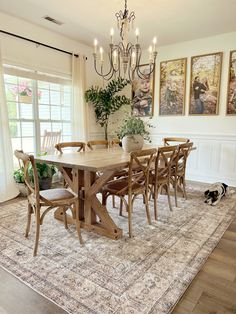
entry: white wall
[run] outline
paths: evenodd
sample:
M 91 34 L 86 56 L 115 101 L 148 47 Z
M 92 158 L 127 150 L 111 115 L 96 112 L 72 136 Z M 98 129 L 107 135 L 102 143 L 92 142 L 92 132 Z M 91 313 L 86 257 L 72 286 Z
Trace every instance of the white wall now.
M 236 116 L 226 116 L 226 104 L 229 57 L 229 52 L 236 49 L 236 32 L 211 37 L 203 38 L 198 40 L 183 42 L 178 44 L 160 47 L 158 50 L 158 54 L 156 76 L 154 117 L 152 123 L 157 127 L 152 131 L 154 143 L 161 143 L 161 139 L 166 136 L 182 136 L 191 138 L 198 149 L 191 154 L 188 166 L 188 178 L 195 180 L 208 182 L 223 181 L 236 187 Z M 190 68 L 191 56 L 199 55 L 209 53 L 218 52 L 223 51 L 223 57 L 219 109 L 219 115 L 215 116 L 188 116 L 190 80 Z M 159 77 L 160 61 L 186 57 L 188 58 L 187 68 L 186 103 L 185 116 L 163 117 L 158 115 L 159 93 Z

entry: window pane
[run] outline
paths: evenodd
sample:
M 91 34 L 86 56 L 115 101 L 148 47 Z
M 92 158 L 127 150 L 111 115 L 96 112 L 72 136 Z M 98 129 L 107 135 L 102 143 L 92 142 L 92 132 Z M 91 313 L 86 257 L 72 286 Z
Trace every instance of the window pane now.
M 60 91 L 60 85 L 59 84 L 51 83 L 50 84 L 50 90 L 53 90 Z
M 9 102 L 7 103 L 8 105 L 8 109 L 9 119 L 15 119 L 19 118 L 19 114 L 18 105 L 16 102 Z
M 68 142 L 72 141 L 72 137 L 70 136 L 62 136 L 62 141 L 64 142 Z
M 71 93 L 71 86 L 69 85 L 65 85 L 63 86 L 64 92 L 69 93 Z
M 23 90 L 24 87 L 28 87 L 32 88 L 32 80 L 30 79 L 19 77 L 18 78 L 18 82 L 19 88 L 20 86 Z
M 5 74 L 4 77 L 4 81 L 7 83 L 17 84 L 17 77 L 15 76 Z
M 71 124 L 69 123 L 63 123 L 63 135 L 71 135 Z
M 24 152 L 29 153 L 33 153 L 34 151 L 34 139 L 32 138 L 23 138 L 22 141 L 22 148 Z
M 44 105 L 39 105 L 39 119 L 46 120 L 50 119 L 50 106 Z
M 61 120 L 61 107 L 57 106 L 51 106 L 51 116 L 52 120 Z
M 49 104 L 49 91 L 44 89 L 40 89 L 38 93 L 38 102 L 41 104 Z
M 70 106 L 71 104 L 71 94 L 67 93 L 64 93 L 64 105 L 66 106 Z
M 62 124 L 60 123 L 52 123 L 52 131 L 56 132 L 57 130 L 57 132 L 62 130 Z
M 49 122 L 50 123 L 45 122 L 41 122 L 40 125 L 40 132 L 41 136 L 43 136 L 45 132 L 45 130 L 48 131 L 52 131 L 51 128 L 51 123 Z
M 34 126 L 33 122 L 22 122 L 22 136 L 30 136 L 34 135 Z
M 60 105 L 60 92 L 55 91 L 51 91 L 50 94 L 50 100 L 51 104 L 58 105 Z
M 12 138 L 12 146 L 13 152 L 16 150 L 22 150 L 21 143 L 21 139 L 19 138 Z
M 33 105 L 31 104 L 27 104 L 21 103 L 20 106 L 21 118 L 24 119 L 33 119 Z
M 44 88 L 45 89 L 49 89 L 49 83 L 44 81 L 38 81 L 38 87 L 39 89 Z
M 20 137 L 21 135 L 20 122 L 14 121 L 10 121 L 9 124 L 11 137 Z
M 6 84 L 5 87 L 6 97 L 7 101 L 14 101 L 16 100 L 16 96 L 18 93 L 18 89 L 17 85 L 10 85 Z
M 71 119 L 71 108 L 69 107 L 62 107 L 62 118 L 63 120 L 67 120 L 70 121 Z

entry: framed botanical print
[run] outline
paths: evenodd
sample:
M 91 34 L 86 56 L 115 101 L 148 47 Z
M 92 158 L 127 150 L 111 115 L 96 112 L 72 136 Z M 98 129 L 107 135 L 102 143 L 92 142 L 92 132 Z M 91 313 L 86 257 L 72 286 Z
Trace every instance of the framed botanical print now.
M 131 105 L 132 109 L 132 115 L 139 117 L 151 116 L 153 115 L 154 107 L 154 95 L 155 73 L 155 67 L 151 74 L 149 74 L 150 70 L 150 68 L 149 64 L 139 65 L 139 70 L 142 74 L 140 79 L 137 75 L 135 71 L 135 76 L 133 77 L 132 84 L 132 101 Z
M 189 115 L 214 115 L 218 114 L 218 108 L 220 88 L 221 71 L 222 59 L 222 52 L 217 52 L 219 53 L 214 53 L 191 57 L 191 65 L 190 96 Z
M 186 79 L 186 68 L 187 58 L 183 58 L 179 59 L 164 61 L 160 62 L 160 98 L 159 115 L 163 116 L 180 115 L 184 114 L 185 99 Z
M 229 74 L 228 81 L 227 100 L 227 105 L 226 110 L 227 115 L 236 115 L 236 50 L 230 52 L 229 65 Z

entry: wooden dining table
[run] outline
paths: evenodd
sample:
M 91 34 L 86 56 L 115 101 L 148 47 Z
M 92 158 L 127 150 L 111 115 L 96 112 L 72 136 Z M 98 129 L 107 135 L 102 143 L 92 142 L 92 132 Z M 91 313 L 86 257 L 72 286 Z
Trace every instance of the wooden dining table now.
M 122 230 L 114 222 L 109 214 L 107 209 L 97 197 L 97 193 L 101 191 L 105 184 L 114 177 L 114 174 L 118 171 L 128 167 L 128 164 L 130 160 L 130 153 L 124 152 L 122 148 L 118 147 L 81 152 L 67 152 L 62 154 L 48 155 L 37 157 L 35 157 L 36 162 L 52 164 L 56 166 L 62 174 L 67 184 L 73 191 L 79 195 L 78 201 L 75 206 L 78 206 L 79 210 L 79 216 L 81 227 L 87 230 L 95 232 L 113 239 L 118 239 L 122 237 Z M 56 219 L 63 220 L 63 211 L 59 208 L 55 211 L 54 216 Z M 68 223 L 75 223 L 71 216 L 67 216 Z M 154 148 L 152 145 L 145 148 Z
M 60 154 L 35 157 L 36 162 L 52 164 L 56 166 L 62 174 L 67 184 L 73 191 L 79 195 L 79 199 L 76 205 L 79 207 L 79 218 L 81 223 L 81 227 L 85 229 L 114 239 L 118 239 L 122 237 L 122 230 L 114 222 L 108 212 L 106 206 L 102 205 L 101 201 L 98 199 L 97 194 L 109 180 L 113 178 L 116 172 L 127 167 L 130 159 L 130 154 L 125 152 L 119 147 L 114 148 L 100 149 L 92 151 L 79 152 L 71 152 Z M 55 211 L 54 216 L 56 219 L 63 220 L 63 214 L 60 208 Z M 68 223 L 73 223 L 73 219 L 69 215 L 68 219 Z

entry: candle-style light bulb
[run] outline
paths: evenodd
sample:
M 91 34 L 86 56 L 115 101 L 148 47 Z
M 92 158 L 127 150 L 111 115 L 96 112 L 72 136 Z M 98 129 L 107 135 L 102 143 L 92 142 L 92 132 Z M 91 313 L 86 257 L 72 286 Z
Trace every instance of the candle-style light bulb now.
M 135 51 L 133 51 L 131 57 L 132 55 L 132 59 L 131 64 L 132 68 L 134 68 L 136 63 L 136 56 Z
M 113 55 L 113 65 L 116 66 L 117 64 L 117 52 L 118 51 L 114 50 Z
M 139 36 L 139 29 L 137 27 L 135 31 L 136 39 L 136 40 L 138 44 Z
M 112 27 L 110 31 L 111 40 L 111 44 L 113 44 L 113 43 L 114 29 Z
M 94 39 L 94 52 L 96 55 L 97 51 L 97 47 L 98 43 L 97 39 Z
M 149 46 L 149 50 L 148 48 L 149 52 L 149 62 L 152 63 L 152 56 L 153 50 L 152 46 Z
M 156 52 L 156 51 L 157 37 L 154 37 L 153 40 L 153 51 Z
M 104 61 L 103 56 L 103 49 L 104 48 L 100 47 L 100 61 L 103 62 Z

